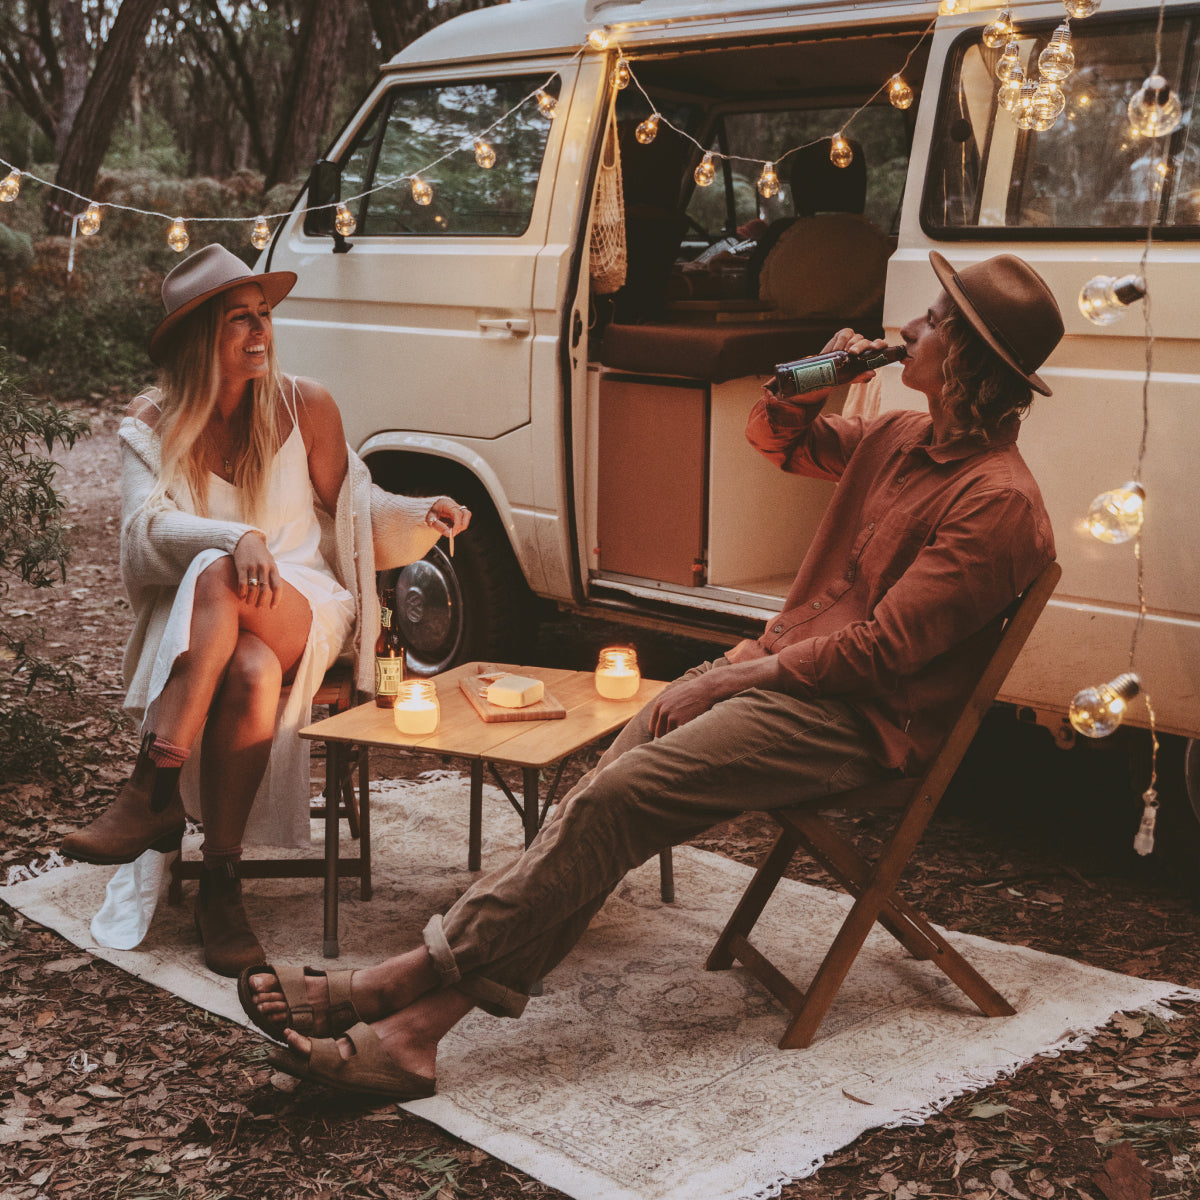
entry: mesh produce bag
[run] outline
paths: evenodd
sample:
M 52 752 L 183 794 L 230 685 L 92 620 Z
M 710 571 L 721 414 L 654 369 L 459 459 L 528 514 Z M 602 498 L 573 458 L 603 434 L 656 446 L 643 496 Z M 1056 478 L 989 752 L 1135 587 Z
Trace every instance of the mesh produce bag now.
M 627 254 L 621 167 L 614 106 L 610 109 L 598 179 L 590 244 L 590 277 L 592 289 L 596 294 L 611 294 L 620 289 L 626 281 Z

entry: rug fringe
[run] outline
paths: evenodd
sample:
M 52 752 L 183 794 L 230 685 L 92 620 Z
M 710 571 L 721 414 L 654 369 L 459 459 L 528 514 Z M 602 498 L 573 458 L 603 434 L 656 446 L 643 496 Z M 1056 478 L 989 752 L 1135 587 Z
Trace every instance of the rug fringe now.
M 42 864 L 35 860 L 27 864 L 17 864 L 9 866 L 5 883 L 6 887 L 44 875 L 49 872 L 69 865 L 57 850 L 53 850 Z

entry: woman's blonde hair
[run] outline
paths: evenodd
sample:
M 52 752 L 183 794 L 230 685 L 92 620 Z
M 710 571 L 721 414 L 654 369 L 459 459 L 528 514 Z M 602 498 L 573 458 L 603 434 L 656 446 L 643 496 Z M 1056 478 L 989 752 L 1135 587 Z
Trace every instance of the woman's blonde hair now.
M 158 482 L 147 503 L 150 508 L 167 507 L 166 493 L 182 484 L 189 488 L 196 513 L 206 517 L 208 510 L 207 430 L 216 405 L 220 383 L 218 343 L 225 310 L 223 294 L 202 305 L 180 323 L 163 358 L 158 380 L 160 415 L 155 425 L 161 440 L 161 467 Z M 239 491 L 243 520 L 258 524 L 265 495 L 268 469 L 281 444 L 278 413 L 284 385 L 272 341 L 267 342 L 267 374 L 252 381 L 250 410 L 239 408 L 232 431 L 232 481 Z

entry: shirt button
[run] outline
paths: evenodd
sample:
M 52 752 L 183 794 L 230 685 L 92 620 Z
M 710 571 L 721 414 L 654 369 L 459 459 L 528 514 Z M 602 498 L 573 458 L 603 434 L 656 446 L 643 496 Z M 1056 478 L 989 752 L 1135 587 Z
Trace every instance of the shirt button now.
M 821 601 L 814 601 L 811 606 L 815 609 L 821 609 Z
M 872 522 L 867 525 L 868 531 L 873 531 L 876 523 Z
M 899 485 L 905 484 L 907 476 L 902 474 L 896 478 L 896 483 Z
M 782 633 L 784 627 L 781 625 L 777 625 L 773 628 L 773 632 L 777 634 Z

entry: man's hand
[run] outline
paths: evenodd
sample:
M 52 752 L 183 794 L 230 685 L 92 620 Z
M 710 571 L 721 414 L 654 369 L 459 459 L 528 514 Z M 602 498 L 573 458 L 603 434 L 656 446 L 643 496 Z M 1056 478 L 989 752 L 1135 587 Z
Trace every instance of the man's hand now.
M 660 737 L 698 717 L 722 700 L 746 690 L 758 687 L 771 687 L 776 673 L 776 665 L 772 655 L 739 664 L 722 663 L 703 673 L 677 682 L 660 693 L 650 714 L 649 726 L 652 737 Z

